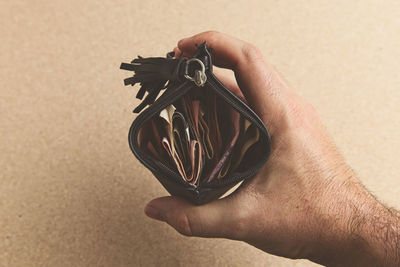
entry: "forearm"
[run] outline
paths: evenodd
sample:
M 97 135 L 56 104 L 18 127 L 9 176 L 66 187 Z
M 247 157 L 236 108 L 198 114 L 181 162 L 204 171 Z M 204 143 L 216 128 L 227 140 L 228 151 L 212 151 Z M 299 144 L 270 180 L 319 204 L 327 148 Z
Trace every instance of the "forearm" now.
M 338 207 L 329 219 L 333 221 L 337 218 L 337 223 L 333 223 L 331 229 L 323 236 L 324 240 L 328 245 L 326 247 L 322 246 L 316 249 L 315 257 L 313 260 L 328 266 L 400 266 L 400 213 L 394 209 L 390 209 L 386 207 L 374 198 L 357 180 L 352 178 L 350 183 L 346 183 L 347 190 L 340 190 L 346 193 L 344 197 L 338 196 L 334 201 Z
M 359 227 L 359 236 L 364 240 L 363 245 L 363 250 L 375 260 L 376 265 L 387 266 L 400 266 L 400 213 L 393 209 L 388 208 L 376 201 L 374 207 L 369 212 L 364 214 L 364 223 L 361 223 Z

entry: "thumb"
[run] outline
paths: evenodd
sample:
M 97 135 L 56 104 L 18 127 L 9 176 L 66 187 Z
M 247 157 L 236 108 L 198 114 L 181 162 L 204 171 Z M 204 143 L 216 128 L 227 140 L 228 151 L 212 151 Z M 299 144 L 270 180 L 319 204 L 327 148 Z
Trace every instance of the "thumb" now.
M 233 199 L 226 198 L 219 200 L 200 206 L 194 205 L 176 196 L 169 196 L 155 199 L 151 201 L 146 205 L 145 210 L 146 215 L 154 219 L 160 220 L 167 223 L 180 233 L 187 236 L 210 237 L 222 237 L 226 238 L 237 239 L 244 234 L 244 228 L 239 226 L 244 225 L 237 215 L 240 214 L 235 207 Z

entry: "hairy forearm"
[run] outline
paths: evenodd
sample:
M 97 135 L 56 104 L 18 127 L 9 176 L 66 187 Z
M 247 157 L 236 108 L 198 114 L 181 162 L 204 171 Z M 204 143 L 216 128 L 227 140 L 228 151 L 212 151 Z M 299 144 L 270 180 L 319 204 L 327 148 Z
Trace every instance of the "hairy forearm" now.
M 400 266 L 400 213 L 396 210 L 387 208 L 376 200 L 373 207 L 368 213 L 363 214 L 364 222 L 360 224 L 358 232 L 361 238 L 364 240 L 363 245 L 363 250 L 376 262 L 373 264 L 384 266 Z
M 350 188 L 341 192 L 347 192 L 347 196 L 342 199 L 342 205 L 337 209 L 338 214 L 346 214 L 346 216 L 341 216 L 342 220 L 334 225 L 339 227 L 332 232 L 340 238 L 327 237 L 330 242 L 329 251 L 321 252 L 319 262 L 329 266 L 400 266 L 400 212 L 394 209 L 389 209 L 382 204 L 363 187 L 357 180 L 352 178 L 351 181 L 345 184 Z

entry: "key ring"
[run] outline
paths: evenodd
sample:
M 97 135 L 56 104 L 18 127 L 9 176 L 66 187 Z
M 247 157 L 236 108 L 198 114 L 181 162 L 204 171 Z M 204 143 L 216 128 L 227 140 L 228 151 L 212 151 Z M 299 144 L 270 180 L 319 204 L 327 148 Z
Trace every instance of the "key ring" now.
M 200 64 L 201 68 L 201 70 L 199 69 L 195 70 L 195 72 L 194 77 L 192 77 L 187 74 L 184 75 L 185 78 L 189 80 L 194 82 L 197 86 L 201 87 L 204 86 L 205 83 L 207 79 L 207 77 L 205 73 L 205 68 L 204 63 L 200 60 L 196 58 L 192 58 L 188 60 L 187 59 L 187 63 L 186 68 L 188 69 L 189 64 L 192 62 L 196 62 Z

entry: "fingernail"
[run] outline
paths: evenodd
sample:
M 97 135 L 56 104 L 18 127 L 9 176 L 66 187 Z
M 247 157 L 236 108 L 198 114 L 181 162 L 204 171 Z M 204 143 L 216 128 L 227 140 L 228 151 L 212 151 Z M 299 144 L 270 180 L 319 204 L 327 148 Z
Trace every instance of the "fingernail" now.
M 159 210 L 154 207 L 150 205 L 147 205 L 145 209 L 145 213 L 148 217 L 158 220 L 162 220 L 161 214 L 160 214 Z

